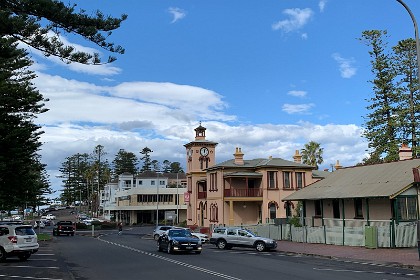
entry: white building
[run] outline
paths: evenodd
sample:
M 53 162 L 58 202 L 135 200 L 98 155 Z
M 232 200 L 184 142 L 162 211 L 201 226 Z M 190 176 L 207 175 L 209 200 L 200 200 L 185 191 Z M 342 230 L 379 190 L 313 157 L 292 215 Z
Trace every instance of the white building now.
M 121 221 L 128 224 L 155 224 L 157 213 L 159 222 L 166 220 L 167 223 L 177 223 L 177 213 L 179 222 L 185 221 L 187 216 L 187 207 L 184 201 L 184 194 L 186 191 L 186 177 L 184 173 L 168 173 L 160 174 L 153 172 L 146 172 L 135 176 L 131 174 L 126 173 L 119 175 L 117 182 L 108 183 L 101 192 L 100 197 L 101 197 L 100 206 L 103 210 L 104 218 L 110 220 Z

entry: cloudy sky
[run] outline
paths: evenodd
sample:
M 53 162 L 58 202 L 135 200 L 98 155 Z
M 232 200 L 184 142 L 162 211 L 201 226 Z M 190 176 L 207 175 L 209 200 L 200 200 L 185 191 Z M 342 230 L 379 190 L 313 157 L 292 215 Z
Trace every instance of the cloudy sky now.
M 291 160 L 295 150 L 301 150 L 308 141 L 318 141 L 324 149 L 324 163 L 321 168 L 330 168 L 338 159 L 343 166 L 355 165 L 366 156 L 367 142 L 361 137 L 367 103 L 372 94 L 369 48 L 359 40 L 363 31 L 375 29 L 388 31 L 390 47 L 398 41 L 414 36 L 413 24 L 405 8 L 395 0 L 264 0 L 161 1 L 131 0 L 110 1 L 106 0 L 69 1 L 90 12 L 99 9 L 106 14 L 117 16 L 126 13 L 129 17 L 109 39 L 127 50 L 115 63 L 98 66 L 65 64 L 54 58 L 45 58 L 34 50 L 29 50 L 35 63 L 34 68 L 38 76 L 34 83 L 42 94 L 51 100 L 46 104 L 50 110 L 36 120 L 45 132 L 42 136 L 42 158 L 47 167 L 53 189 L 61 189 L 57 171 L 66 157 L 78 153 L 91 153 L 96 145 L 103 145 L 110 162 L 120 148 L 138 154 L 146 146 L 153 150 L 152 159 L 178 161 L 185 167 L 185 144 L 195 139 L 194 129 L 201 122 L 206 128 L 207 139 L 218 142 L 216 158 L 218 163 L 231 158 L 236 147 L 241 147 L 246 159 L 273 156 Z M 96 48 L 81 38 L 67 34 L 63 39 L 81 49 Z M 420 4 L 418 0 L 404 0 L 416 16 L 420 19 Z M 110 54 L 101 51 L 105 58 Z

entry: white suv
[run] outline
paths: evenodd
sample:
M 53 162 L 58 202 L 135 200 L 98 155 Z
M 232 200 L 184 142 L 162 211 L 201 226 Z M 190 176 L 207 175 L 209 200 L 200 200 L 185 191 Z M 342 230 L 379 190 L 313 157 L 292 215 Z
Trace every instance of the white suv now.
M 28 259 L 31 255 L 33 253 L 37 252 L 39 248 L 39 245 L 37 241 L 37 236 L 31 225 L 13 224 L 0 224 L 0 261 L 4 261 L 7 257 L 14 256 L 18 256 L 20 260 L 24 261 Z

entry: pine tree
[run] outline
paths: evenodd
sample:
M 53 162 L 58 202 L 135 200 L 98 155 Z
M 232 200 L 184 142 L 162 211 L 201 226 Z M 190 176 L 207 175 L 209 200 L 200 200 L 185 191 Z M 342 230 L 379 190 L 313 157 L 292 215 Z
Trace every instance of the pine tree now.
M 383 159 L 386 161 L 392 161 L 398 159 L 398 145 L 397 132 L 396 128 L 398 119 L 395 117 L 398 111 L 397 106 L 399 99 L 394 86 L 393 80 L 396 76 L 395 68 L 392 60 L 390 56 L 386 51 L 387 43 L 382 40 L 387 35 L 386 31 L 371 30 L 369 31 L 364 31 L 360 40 L 364 42 L 367 46 L 371 47 L 370 55 L 372 68 L 371 70 L 374 76 L 371 82 L 373 86 L 373 97 L 368 100 L 369 104 L 366 108 L 370 111 L 365 118 L 365 128 L 364 135 L 368 141 L 368 147 L 373 158 Z
M 143 161 L 143 165 L 140 171 L 141 173 L 147 171 L 151 171 L 152 169 L 152 162 L 151 160 L 150 153 L 154 152 L 150 149 L 151 148 L 145 147 L 140 152 L 143 156 L 139 159 Z
M 137 174 L 137 169 L 138 159 L 136 155 L 134 153 L 125 151 L 124 149 L 120 149 L 112 163 L 113 163 L 113 167 L 114 173 L 117 176 L 123 173 Z

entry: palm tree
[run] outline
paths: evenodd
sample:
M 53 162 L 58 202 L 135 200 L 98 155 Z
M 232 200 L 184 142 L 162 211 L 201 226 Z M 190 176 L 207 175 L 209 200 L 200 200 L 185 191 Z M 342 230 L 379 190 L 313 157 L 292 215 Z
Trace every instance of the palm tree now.
M 315 142 L 313 141 L 308 142 L 310 143 L 305 144 L 305 148 L 301 150 L 302 160 L 304 164 L 309 164 L 307 165 L 315 166 L 317 170 L 320 167 L 317 165 L 323 163 L 323 158 L 322 156 L 323 152 L 323 148 L 320 147 L 320 143 Z

